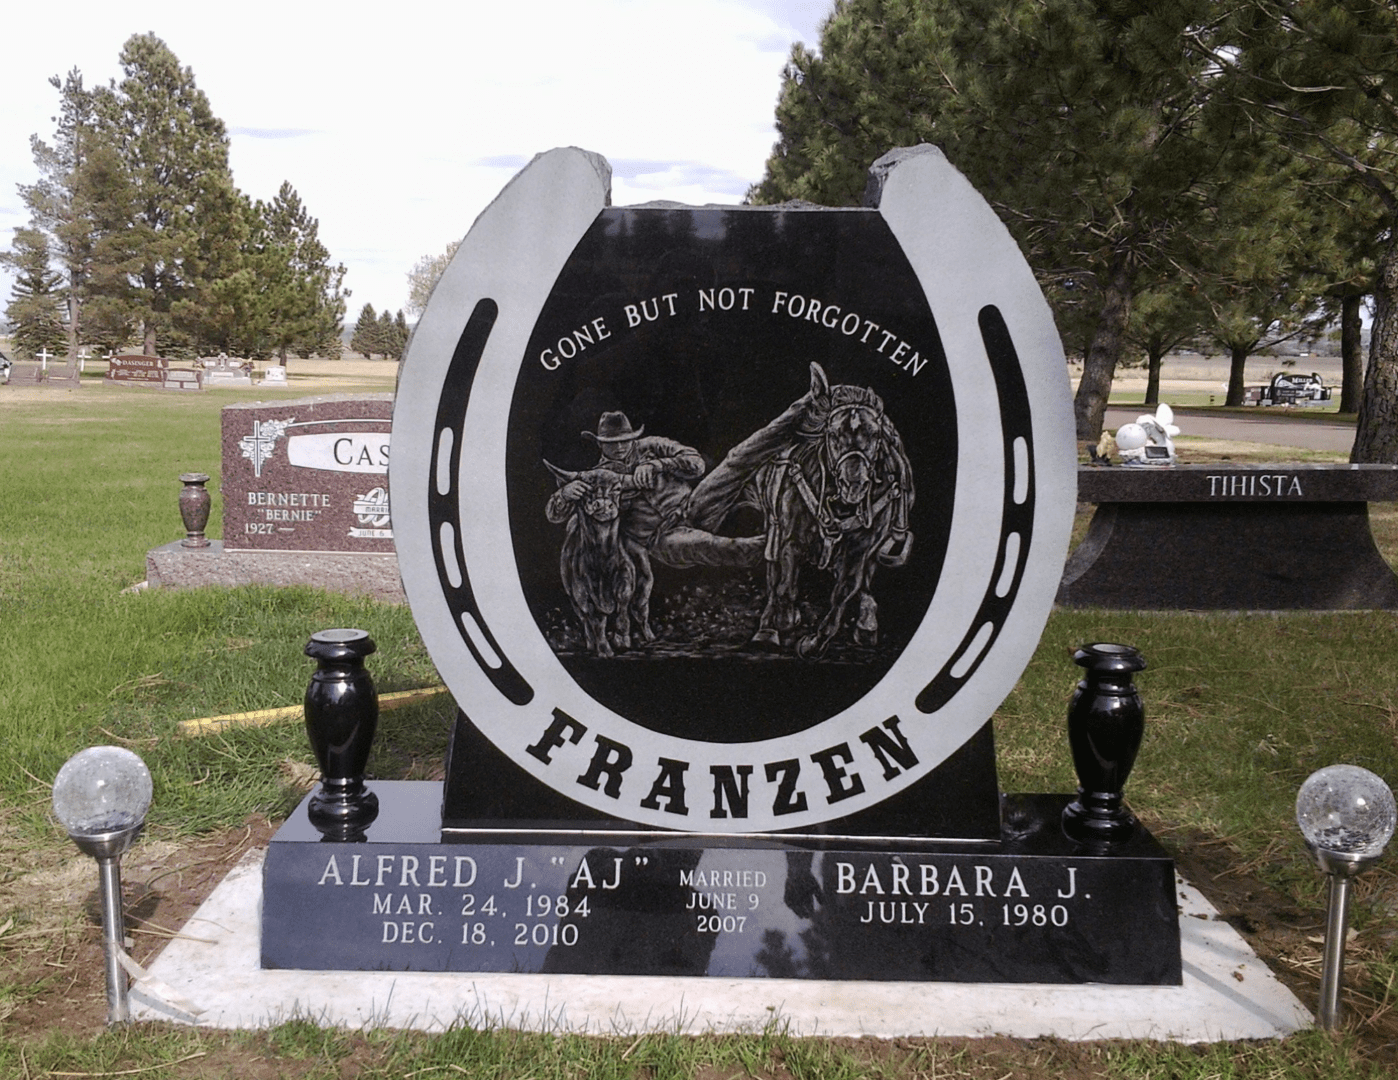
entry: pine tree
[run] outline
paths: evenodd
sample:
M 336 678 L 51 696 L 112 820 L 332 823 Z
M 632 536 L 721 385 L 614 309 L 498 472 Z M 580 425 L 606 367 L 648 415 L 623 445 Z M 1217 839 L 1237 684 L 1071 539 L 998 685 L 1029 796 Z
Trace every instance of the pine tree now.
M 82 340 L 104 351 L 124 351 L 141 336 L 137 305 L 132 282 L 141 265 L 135 231 L 130 226 L 136 215 L 136 195 L 128 173 L 115 146 L 99 139 L 76 175 L 75 187 L 90 216 L 93 241 L 83 289 Z
M 1145 406 L 1159 405 L 1160 380 L 1164 357 L 1197 336 L 1210 317 L 1210 313 L 1197 288 L 1185 282 L 1173 281 L 1144 290 L 1135 297 L 1127 330 L 1127 338 L 1130 344 L 1142 352 L 1147 370 L 1147 386 L 1144 401 Z
M 379 316 L 376 328 L 376 335 L 379 349 L 386 359 L 398 360 L 401 355 L 401 346 L 398 339 L 398 329 L 393 317 L 386 308 Z
M 188 294 L 170 305 L 173 325 L 186 336 L 201 355 L 221 353 L 264 360 L 272 355 L 270 307 L 267 296 L 267 281 L 271 270 L 259 256 L 259 215 L 250 200 L 233 186 L 230 177 L 228 183 L 205 191 L 199 241 L 186 258 L 185 269 L 189 285 Z
M 1342 377 L 1339 412 L 1359 413 L 1365 375 L 1362 348 L 1361 304 L 1376 289 L 1379 264 L 1385 247 L 1392 214 L 1376 194 L 1353 170 L 1337 162 L 1323 163 L 1312 161 L 1310 166 L 1320 208 L 1334 217 L 1335 243 L 1317 268 L 1330 284 L 1322 302 L 1325 322 L 1339 322 Z M 1334 143 L 1346 142 L 1355 154 L 1380 164 L 1398 151 L 1394 138 L 1362 132 L 1349 123 L 1342 123 L 1332 128 L 1328 136 Z
M 940 0 L 845 0 L 824 25 L 819 54 L 797 45 L 787 66 L 776 116 L 780 139 L 751 198 L 762 203 L 799 198 L 835 206 L 858 203 L 869 163 L 894 146 L 935 142 L 991 203 L 1022 245 L 1062 323 L 1084 339 L 1084 369 L 1075 406 L 1079 438 L 1097 440 L 1113 374 L 1125 348 L 1133 298 L 1171 275 L 1200 220 L 1202 186 L 1247 157 L 1245 133 L 1220 124 L 1209 74 L 1212 61 L 1196 44 L 1220 31 L 1207 0 Z
M 1212 318 L 1205 332 L 1230 355 L 1230 375 L 1225 405 L 1243 405 L 1246 361 L 1250 355 L 1306 333 L 1322 315 L 1321 298 L 1330 279 L 1324 268 L 1335 260 L 1336 215 L 1326 213 L 1322 201 L 1301 197 L 1313 172 L 1311 164 L 1297 157 L 1272 134 L 1263 132 L 1252 143 L 1254 159 L 1250 170 L 1236 170 L 1210 194 L 1192 260 L 1209 270 L 1196 276 L 1200 297 L 1211 306 Z
M 378 320 L 373 305 L 366 303 L 361 310 L 350 343 L 350 348 L 371 360 L 375 352 L 382 353 L 379 338 Z
M 199 247 L 217 233 L 237 230 L 226 218 L 237 211 L 229 169 L 227 132 L 187 67 L 181 67 L 173 52 L 153 33 L 129 38 L 120 55 L 124 78 L 96 92 L 96 111 L 105 141 L 114 147 L 125 180 L 123 198 L 97 209 L 97 216 L 107 218 L 107 229 L 99 228 L 94 257 L 105 264 L 103 274 L 94 273 L 93 287 L 114 307 L 122 307 L 141 327 L 145 353 L 153 355 L 160 340 L 189 344 L 188 327 L 176 325 L 178 302 L 195 298 L 200 288 L 216 278 L 209 264 L 219 262 L 218 270 L 227 270 L 227 260 L 210 259 L 200 268 Z M 104 194 L 113 199 L 118 193 L 106 187 Z M 114 232 L 110 223 L 124 218 Z
M 1351 461 L 1359 463 L 1398 463 L 1398 165 L 1391 150 L 1398 131 L 1398 7 L 1372 0 L 1251 0 L 1238 9 L 1239 28 L 1232 50 L 1216 52 L 1215 60 L 1254 123 L 1270 125 L 1301 154 L 1331 163 L 1368 190 L 1384 209 L 1382 240 L 1373 246 L 1378 262 L 1373 278 L 1374 313 L 1369 357 Z
M 395 327 L 396 359 L 401 359 L 406 349 L 410 333 L 403 311 L 401 308 L 396 314 L 394 322 Z
M 329 253 L 318 237 L 318 220 L 310 216 L 290 182 L 283 182 L 277 195 L 269 204 L 258 204 L 267 250 L 273 257 L 266 260 L 272 341 L 283 365 L 289 349 L 306 356 L 339 341 L 348 291 L 343 289 L 344 264 L 331 265 Z
M 30 228 L 42 232 L 61 276 L 60 297 L 65 306 L 67 318 L 66 332 L 68 356 L 74 357 L 83 338 L 81 313 L 94 243 L 92 216 L 83 194 L 81 176 L 98 138 L 94 98 L 84 87 L 80 72 L 73 68 L 62 81 L 55 75 L 48 81 L 59 93 L 59 112 L 51 145 L 35 135 L 30 137 L 31 153 L 40 178 L 32 185 L 20 185 L 19 192 L 30 214 Z
M 15 270 L 16 276 L 5 315 L 11 326 L 11 336 L 18 349 L 32 356 L 46 350 L 51 353 L 64 348 L 66 334 L 62 313 L 59 288 L 63 277 L 51 268 L 48 241 L 43 232 L 30 228 L 19 228 L 16 232 L 12 250 L 0 256 L 0 260 Z
M 147 352 L 226 351 L 260 358 L 291 350 L 339 357 L 345 298 L 343 265 L 334 266 L 295 190 L 286 182 L 271 203 L 254 205 L 232 184 L 225 131 L 189 72 L 159 38 L 149 34 L 130 38 L 122 49 L 123 81 L 88 92 L 76 68 L 63 80 L 49 79 L 61 95 L 51 144 L 34 135 L 30 144 L 40 179 L 19 189 L 31 216 L 30 227 L 42 233 L 62 278 L 58 296 L 67 303 L 69 353 L 74 356 L 79 341 L 100 348 L 124 348 L 137 332 Z

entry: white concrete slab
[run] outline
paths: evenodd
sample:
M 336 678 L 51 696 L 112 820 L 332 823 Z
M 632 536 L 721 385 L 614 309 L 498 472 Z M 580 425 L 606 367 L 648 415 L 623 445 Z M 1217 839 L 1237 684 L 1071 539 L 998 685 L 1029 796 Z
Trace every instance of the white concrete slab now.
M 1281 1037 L 1311 1024 L 1311 1016 L 1195 888 L 1179 881 L 1184 981 L 1179 988 L 1149 987 L 848 982 L 793 980 L 554 975 L 264 971 L 258 967 L 261 851 L 245 856 L 148 969 L 153 980 L 133 987 L 133 1011 L 138 1019 L 173 1020 L 218 1028 L 261 1028 L 299 1017 L 348 1028 L 381 1027 L 441 1030 L 455 1024 L 605 1034 L 650 1032 L 753 1032 L 775 1022 L 798 1036 L 1053 1036 L 1066 1039 L 1143 1038 L 1192 1042 Z M 196 1017 L 160 998 L 179 997 L 203 1010 Z

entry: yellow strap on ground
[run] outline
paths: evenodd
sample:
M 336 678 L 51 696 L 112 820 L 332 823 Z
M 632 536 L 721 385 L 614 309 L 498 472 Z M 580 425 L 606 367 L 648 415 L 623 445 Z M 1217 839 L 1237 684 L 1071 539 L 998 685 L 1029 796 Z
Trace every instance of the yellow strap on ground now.
M 214 733 L 231 728 L 268 726 L 277 722 L 302 717 L 304 706 L 296 705 L 220 716 L 180 721 L 177 726 L 181 735 L 200 736 Z M 439 686 L 383 694 L 378 697 L 380 711 L 387 711 L 444 693 L 447 688 Z

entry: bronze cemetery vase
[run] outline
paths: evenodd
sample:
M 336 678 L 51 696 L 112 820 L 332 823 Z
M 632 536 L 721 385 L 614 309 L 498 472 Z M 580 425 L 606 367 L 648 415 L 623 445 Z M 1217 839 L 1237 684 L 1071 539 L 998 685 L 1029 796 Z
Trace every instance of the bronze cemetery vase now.
M 179 478 L 184 486 L 179 494 L 179 509 L 187 535 L 181 542 L 182 546 L 189 548 L 203 548 L 211 545 L 205 537 L 205 529 L 210 515 L 211 495 L 205 486 L 210 478 L 206 473 L 184 473 Z

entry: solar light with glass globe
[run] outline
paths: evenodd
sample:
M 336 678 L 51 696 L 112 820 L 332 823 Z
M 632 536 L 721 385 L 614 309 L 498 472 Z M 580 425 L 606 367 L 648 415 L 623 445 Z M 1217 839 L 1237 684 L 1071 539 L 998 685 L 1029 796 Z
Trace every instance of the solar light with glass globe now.
M 152 795 L 152 778 L 143 760 L 130 750 L 106 745 L 85 749 L 69 759 L 60 770 L 53 784 L 53 812 L 80 850 L 97 859 L 103 916 L 105 966 L 109 1024 L 126 1022 L 130 1017 L 127 978 L 120 961 L 124 948 L 120 857 L 129 849 L 142 828 Z
M 1398 810 L 1391 790 L 1381 778 L 1366 769 L 1350 765 L 1333 765 L 1314 772 L 1299 788 L 1296 806 L 1297 823 L 1310 851 L 1329 878 L 1328 906 L 1320 998 L 1317 1019 L 1323 1029 L 1333 1031 L 1338 1027 L 1350 881 L 1381 856 L 1398 823 Z

